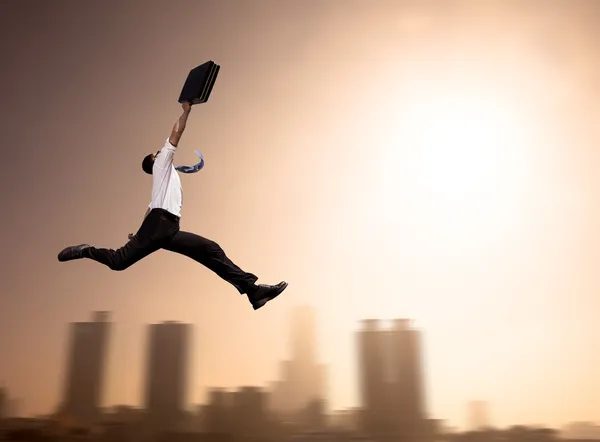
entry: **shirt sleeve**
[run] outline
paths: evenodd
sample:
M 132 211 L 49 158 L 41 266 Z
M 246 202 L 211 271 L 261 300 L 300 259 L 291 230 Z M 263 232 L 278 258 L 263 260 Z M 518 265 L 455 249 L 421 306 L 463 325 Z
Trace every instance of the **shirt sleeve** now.
M 173 161 L 173 156 L 177 149 L 177 148 L 170 143 L 169 138 L 167 138 L 164 145 L 157 155 L 155 159 L 155 166 L 162 168 L 167 168 L 171 166 Z

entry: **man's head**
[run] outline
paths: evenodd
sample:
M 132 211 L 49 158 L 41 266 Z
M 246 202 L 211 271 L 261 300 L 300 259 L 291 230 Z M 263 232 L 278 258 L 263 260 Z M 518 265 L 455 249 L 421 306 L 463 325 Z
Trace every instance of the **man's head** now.
M 144 172 L 148 174 L 152 174 L 153 168 L 154 163 L 155 159 L 159 152 L 158 152 L 154 154 L 149 154 L 145 156 L 142 162 L 142 168 Z

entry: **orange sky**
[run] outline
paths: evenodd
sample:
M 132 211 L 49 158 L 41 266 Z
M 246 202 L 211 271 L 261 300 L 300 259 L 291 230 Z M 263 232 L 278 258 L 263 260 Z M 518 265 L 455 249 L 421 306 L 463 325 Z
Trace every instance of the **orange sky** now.
M 595 1 L 529 2 L 528 10 L 515 8 L 513 1 L 226 1 L 207 2 L 56 2 L 4 1 L 0 9 L 4 159 L 0 164 L 3 201 L 0 295 L 0 377 L 28 414 L 47 412 L 57 403 L 63 382 L 67 322 L 88 319 L 91 310 L 114 311 L 106 404 L 140 404 L 146 324 L 169 319 L 195 323 L 194 373 L 189 400 L 202 401 L 206 386 L 264 385 L 278 376 L 278 361 L 288 356 L 288 321 L 291 308 L 305 303 L 317 307 L 319 322 L 319 358 L 330 366 L 329 395 L 334 409 L 358 405 L 354 332 L 361 318 L 412 317 L 425 332 L 429 414 L 464 426 L 468 400 L 489 400 L 493 424 L 537 423 L 555 426 L 574 420 L 598 420 L 600 355 L 598 252 L 600 111 L 599 8 Z M 222 68 L 209 103 L 194 108 L 175 162 L 192 165 L 196 148 L 204 153 L 207 165 L 199 174 L 182 177 L 184 192 L 182 228 L 216 240 L 237 264 L 271 284 L 285 278 L 291 285 L 283 297 L 257 313 L 228 284 L 191 260 L 161 251 L 119 274 L 90 261 L 59 264 L 55 256 L 65 245 L 84 243 L 118 248 L 140 224 L 151 194 L 151 181 L 140 169 L 141 157 L 160 148 L 180 110 L 176 100 L 188 70 L 210 58 L 218 62 Z

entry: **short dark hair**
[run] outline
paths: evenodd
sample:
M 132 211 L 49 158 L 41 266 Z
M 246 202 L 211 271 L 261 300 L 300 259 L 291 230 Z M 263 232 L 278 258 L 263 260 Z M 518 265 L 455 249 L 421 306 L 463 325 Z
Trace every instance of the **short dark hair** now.
M 149 155 L 145 156 L 142 162 L 142 168 L 144 172 L 148 174 L 152 174 L 154 162 L 153 155 L 151 154 L 147 154 Z

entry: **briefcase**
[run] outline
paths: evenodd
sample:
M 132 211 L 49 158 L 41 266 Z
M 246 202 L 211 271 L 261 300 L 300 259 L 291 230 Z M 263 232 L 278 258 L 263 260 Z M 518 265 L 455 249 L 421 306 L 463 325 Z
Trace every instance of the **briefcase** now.
M 181 92 L 179 99 L 179 103 L 190 102 L 193 104 L 207 103 L 211 93 L 220 69 L 220 66 L 213 61 L 208 61 L 191 70 L 188 75 Z

